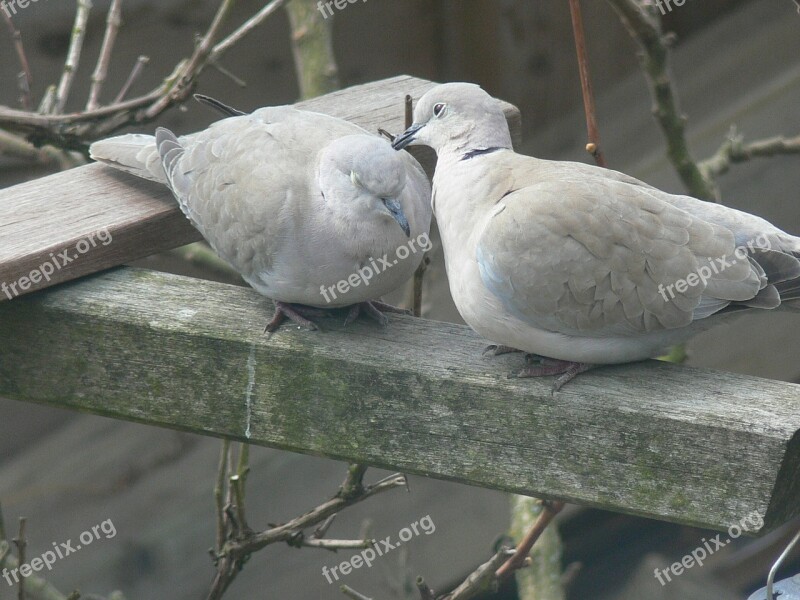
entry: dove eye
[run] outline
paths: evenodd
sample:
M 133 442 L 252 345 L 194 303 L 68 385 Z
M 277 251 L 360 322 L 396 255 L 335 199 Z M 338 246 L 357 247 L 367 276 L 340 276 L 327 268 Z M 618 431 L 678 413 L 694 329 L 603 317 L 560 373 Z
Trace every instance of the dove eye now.
M 438 103 L 434 105 L 433 110 L 433 114 L 435 117 L 439 117 L 443 114 L 446 107 L 446 104 L 442 103 Z

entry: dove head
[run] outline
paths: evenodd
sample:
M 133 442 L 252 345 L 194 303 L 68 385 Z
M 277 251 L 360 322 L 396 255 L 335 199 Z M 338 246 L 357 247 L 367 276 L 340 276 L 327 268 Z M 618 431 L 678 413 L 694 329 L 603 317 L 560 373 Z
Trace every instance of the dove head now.
M 368 227 L 377 222 L 392 226 L 410 236 L 410 225 L 401 203 L 401 195 L 406 185 L 406 173 L 404 161 L 392 149 L 388 142 L 378 137 L 365 134 L 344 136 L 333 141 L 321 152 L 318 167 L 318 181 L 327 205 L 341 219 L 352 224 L 364 224 Z
M 439 155 L 451 153 L 462 155 L 472 151 L 493 148 L 511 148 L 512 144 L 507 122 L 500 104 L 478 85 L 458 82 L 439 85 L 431 89 L 420 98 L 414 111 L 414 123 L 402 134 L 395 139 L 392 145 L 397 151 L 409 145 L 426 145 L 432 147 Z

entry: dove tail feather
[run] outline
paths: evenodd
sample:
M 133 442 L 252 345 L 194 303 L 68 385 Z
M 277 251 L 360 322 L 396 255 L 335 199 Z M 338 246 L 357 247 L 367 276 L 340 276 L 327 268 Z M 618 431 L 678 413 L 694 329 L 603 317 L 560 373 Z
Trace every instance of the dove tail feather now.
M 157 150 L 155 138 L 149 135 L 135 134 L 128 134 L 94 142 L 90 147 L 90 156 L 99 162 L 142 178 L 161 183 L 166 183 L 167 179 L 161 164 L 161 160 Z

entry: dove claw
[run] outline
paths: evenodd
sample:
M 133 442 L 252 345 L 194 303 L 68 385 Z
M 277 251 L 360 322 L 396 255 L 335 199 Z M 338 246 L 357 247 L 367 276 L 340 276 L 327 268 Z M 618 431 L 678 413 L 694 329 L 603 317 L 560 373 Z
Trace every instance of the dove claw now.
M 518 378 L 537 377 L 558 375 L 553 385 L 553 392 L 560 391 L 567 383 L 571 381 L 580 374 L 596 367 L 597 365 L 592 364 L 558 360 L 534 355 L 528 355 L 540 359 L 539 364 L 529 364 L 516 374 Z M 525 357 L 527 362 L 528 356 Z
M 265 327 L 264 333 L 273 334 L 287 318 L 291 321 L 311 331 L 317 330 L 321 331 L 320 326 L 315 323 L 309 318 L 311 316 L 318 317 L 326 314 L 320 309 L 316 309 L 313 307 L 307 307 L 303 305 L 280 302 L 275 302 L 275 311 L 272 318 Z

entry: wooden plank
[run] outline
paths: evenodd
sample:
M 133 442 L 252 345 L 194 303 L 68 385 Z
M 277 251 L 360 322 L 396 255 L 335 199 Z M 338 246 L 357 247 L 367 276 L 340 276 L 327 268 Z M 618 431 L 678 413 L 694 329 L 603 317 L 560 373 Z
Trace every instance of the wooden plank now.
M 101 165 L 92 164 L 32 181 L 0 191 L 0 302 L 63 282 L 201 239 L 176 206 L 171 195 L 163 186 L 136 178 Z M 435 83 L 407 76 L 397 77 L 350 88 L 297 104 L 298 107 L 329 114 L 352 121 L 370 131 L 377 131 L 379 126 L 399 134 L 404 128 L 404 98 L 406 93 L 417 99 Z M 521 127 L 519 111 L 510 104 L 503 103 L 514 138 L 519 141 Z M 416 153 L 431 174 L 433 167 L 433 153 Z M 47 117 L 51 119 L 67 119 L 70 115 Z
M 14 399 L 45 403 L 108 416 L 388 468 L 497 489 L 548 497 L 649 517 L 720 529 L 749 518 L 769 529 L 800 513 L 800 385 L 653 362 L 604 368 L 583 375 L 553 396 L 550 380 L 518 380 L 507 376 L 521 365 L 519 355 L 484 358 L 479 351 L 486 342 L 466 327 L 393 315 L 386 329 L 364 320 L 342 329 L 343 315 L 325 322 L 325 334 L 285 327 L 268 340 L 262 333 L 272 303 L 248 289 L 133 269 L 120 269 L 0 305 L 0 395 Z

